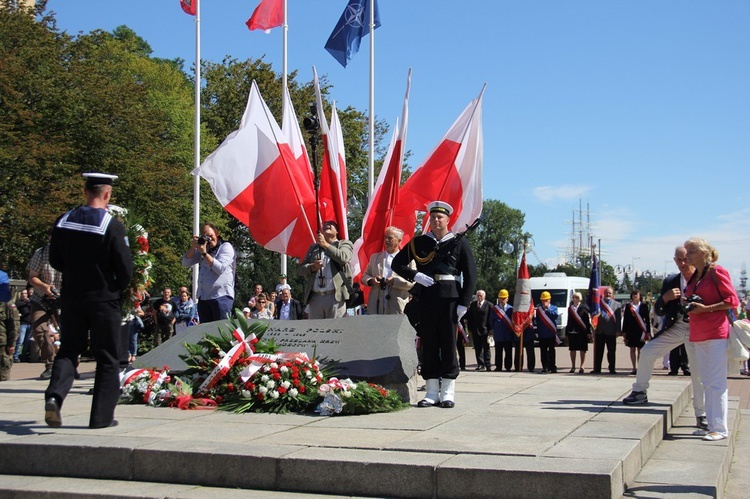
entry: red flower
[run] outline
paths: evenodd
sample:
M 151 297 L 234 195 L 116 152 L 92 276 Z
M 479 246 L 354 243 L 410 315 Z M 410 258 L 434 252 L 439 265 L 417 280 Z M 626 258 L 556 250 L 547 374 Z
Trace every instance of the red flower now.
M 276 372 L 272 375 L 274 380 L 280 380 L 281 378 L 281 374 L 277 372 Z
M 300 393 L 304 393 L 306 392 L 306 388 L 305 385 L 300 385 L 299 387 L 299 391 Z
M 235 390 L 233 383 L 232 384 L 231 382 L 226 385 L 227 391 L 231 392 Z
M 264 395 L 262 393 L 258 393 L 257 395 L 257 399 L 261 401 L 265 400 L 264 399 Z
M 143 236 L 138 236 L 137 239 L 137 243 L 138 241 L 140 251 L 146 253 L 149 251 L 149 243 L 147 238 Z
M 287 392 L 287 389 L 282 386 L 281 386 L 276 390 L 280 393 L 278 394 L 283 394 Z
M 214 399 L 217 404 L 221 404 L 223 401 L 223 397 L 220 395 L 216 395 Z
M 300 383 L 298 379 L 294 379 L 293 378 L 292 383 L 294 387 L 299 387 L 300 385 Z

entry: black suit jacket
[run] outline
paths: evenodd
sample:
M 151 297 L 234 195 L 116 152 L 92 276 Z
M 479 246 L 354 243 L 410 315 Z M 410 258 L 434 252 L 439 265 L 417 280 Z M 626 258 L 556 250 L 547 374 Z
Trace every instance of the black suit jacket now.
M 303 319 L 303 308 L 301 304 L 298 300 L 291 298 L 290 303 L 289 320 L 299 320 Z M 275 306 L 274 315 L 274 319 L 280 319 L 281 308 L 283 305 L 283 301 L 279 301 Z
M 680 305 L 680 299 L 676 299 L 669 302 L 664 302 L 663 297 L 665 293 L 674 288 L 680 288 L 680 272 L 664 279 L 661 291 L 654 306 L 656 314 L 664 317 L 661 329 L 656 333 L 655 337 L 673 326 L 679 317 Z
M 481 336 L 487 336 L 489 316 L 491 305 L 488 300 L 485 300 L 480 308 L 478 305 L 478 301 L 473 301 L 469 306 L 466 313 L 467 321 L 467 325 L 470 332 L 474 332 Z

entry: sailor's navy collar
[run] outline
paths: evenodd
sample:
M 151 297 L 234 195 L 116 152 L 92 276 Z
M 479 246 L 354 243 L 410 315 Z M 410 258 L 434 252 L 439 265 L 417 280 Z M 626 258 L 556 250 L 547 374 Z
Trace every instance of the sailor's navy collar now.
M 104 235 L 113 217 L 107 210 L 85 206 L 82 206 L 68 212 L 60 218 L 56 227 L 71 230 L 95 234 Z

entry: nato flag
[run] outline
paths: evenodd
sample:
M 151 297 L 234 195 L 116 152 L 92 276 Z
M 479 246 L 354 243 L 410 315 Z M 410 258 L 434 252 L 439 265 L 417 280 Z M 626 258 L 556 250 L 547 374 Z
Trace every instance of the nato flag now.
M 370 28 L 369 24 L 370 0 L 350 0 L 328 40 L 325 47 L 337 61 L 345 67 L 351 59 L 358 51 L 362 38 L 369 33 Z M 379 12 L 376 0 L 372 0 L 374 4 L 374 28 L 380 27 Z

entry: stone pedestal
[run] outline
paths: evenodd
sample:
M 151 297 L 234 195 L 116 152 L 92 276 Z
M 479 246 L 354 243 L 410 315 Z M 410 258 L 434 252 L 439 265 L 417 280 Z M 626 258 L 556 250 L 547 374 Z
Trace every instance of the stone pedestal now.
M 263 339 L 273 339 L 279 350 L 287 352 L 305 352 L 310 358 L 315 354 L 320 361 L 335 361 L 338 365 L 340 378 L 350 377 L 354 380 L 374 382 L 397 391 L 404 401 L 414 403 L 418 400 L 417 389 L 417 358 L 415 346 L 416 333 L 404 315 L 364 315 L 337 319 L 286 321 L 271 321 Z M 135 364 L 139 367 L 160 367 L 165 365 L 177 372 L 185 369 L 186 365 L 179 357 L 184 351 L 183 343 L 196 343 L 207 334 L 218 334 L 218 328 L 230 329 L 228 321 L 219 321 L 191 327 L 139 358 Z

